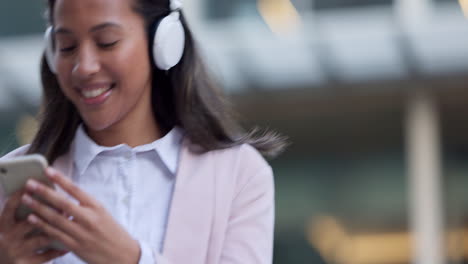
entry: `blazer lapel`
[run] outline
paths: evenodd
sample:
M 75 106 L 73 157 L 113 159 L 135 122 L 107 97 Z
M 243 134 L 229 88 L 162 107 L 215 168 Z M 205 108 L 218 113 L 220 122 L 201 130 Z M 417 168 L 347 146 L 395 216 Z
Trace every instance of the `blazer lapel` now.
M 178 171 L 176 175 L 175 184 L 169 215 L 162 255 L 172 263 L 206 263 L 206 261 L 213 219 L 213 212 L 215 204 L 215 178 L 213 164 L 210 162 L 203 162 L 209 154 L 198 154 L 191 152 L 189 140 L 185 139 L 182 145 L 179 163 Z

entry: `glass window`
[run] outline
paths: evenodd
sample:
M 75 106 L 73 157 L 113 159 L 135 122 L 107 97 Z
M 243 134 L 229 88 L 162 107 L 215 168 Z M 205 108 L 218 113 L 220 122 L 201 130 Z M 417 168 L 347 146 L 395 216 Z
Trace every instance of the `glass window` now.
M 35 33 L 43 31 L 46 23 L 42 16 L 43 12 L 45 9 L 44 1 L 0 1 L 0 37 Z
M 206 14 L 208 18 L 217 19 L 222 19 L 240 16 L 253 15 L 257 14 L 257 4 L 258 0 L 238 0 L 234 1 L 228 0 L 206 0 Z M 393 0 L 289 0 L 298 10 L 303 11 L 312 9 L 321 10 L 345 8 L 349 8 L 371 6 L 390 6 L 393 4 Z M 441 1 L 450 1 L 448 0 L 438 0 Z M 269 0 L 273 2 L 277 0 Z
M 257 0 L 238 0 L 234 1 L 230 0 L 207 0 L 205 2 L 207 6 L 206 9 L 207 17 L 214 19 L 224 19 L 238 16 L 253 15 L 257 14 Z
M 393 1 L 394 0 L 313 0 L 313 4 L 314 8 L 320 10 L 324 9 L 343 8 L 365 7 L 367 6 L 392 5 Z

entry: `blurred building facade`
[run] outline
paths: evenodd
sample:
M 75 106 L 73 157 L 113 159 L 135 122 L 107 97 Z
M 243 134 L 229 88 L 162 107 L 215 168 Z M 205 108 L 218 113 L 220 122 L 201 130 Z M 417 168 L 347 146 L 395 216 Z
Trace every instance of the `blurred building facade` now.
M 220 80 L 239 111 L 245 126 L 257 125 L 272 128 L 290 137 L 292 144 L 286 153 L 272 162 L 275 173 L 277 211 L 274 263 L 377 263 L 468 263 L 468 196 L 464 195 L 468 183 L 468 90 L 465 86 L 468 81 L 468 25 L 464 12 L 468 7 L 467 1 L 441 0 L 185 0 L 185 9 L 210 68 Z M 34 132 L 34 115 L 40 102 L 38 65 L 43 46 L 42 33 L 44 26 L 41 2 L 3 1 L 0 5 L 0 105 L 0 152 L 5 152 L 28 141 Z M 426 252 L 426 258 L 421 258 L 421 252 Z

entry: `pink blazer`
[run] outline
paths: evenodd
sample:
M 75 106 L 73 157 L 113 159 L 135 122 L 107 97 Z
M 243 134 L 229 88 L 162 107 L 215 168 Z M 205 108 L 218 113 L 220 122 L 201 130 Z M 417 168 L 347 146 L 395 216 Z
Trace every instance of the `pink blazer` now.
M 154 252 L 158 264 L 227 264 L 272 263 L 274 215 L 274 191 L 273 176 L 271 168 L 258 152 L 248 144 L 223 150 L 210 151 L 202 154 L 195 152 L 189 140 L 185 139 L 182 145 L 181 154 L 171 206 L 163 249 L 161 253 Z M 73 166 L 72 158 L 67 154 L 58 158 L 52 166 L 70 177 Z M 24 146 L 6 155 L 1 159 L 24 154 L 29 146 Z M 0 196 L 0 200 L 5 199 Z

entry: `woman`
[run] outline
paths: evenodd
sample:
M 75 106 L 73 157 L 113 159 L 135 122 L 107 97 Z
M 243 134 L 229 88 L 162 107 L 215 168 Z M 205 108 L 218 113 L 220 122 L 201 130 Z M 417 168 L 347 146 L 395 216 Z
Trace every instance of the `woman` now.
M 51 26 L 46 55 L 41 67 L 44 96 L 40 128 L 32 144 L 14 151 L 3 158 L 32 153 L 42 153 L 52 165 L 45 172 L 61 191 L 54 191 L 30 179 L 24 190 L 7 199 L 0 217 L 0 263 L 39 263 L 50 261 L 57 263 L 271 263 L 272 255 L 274 204 L 272 170 L 258 152 L 273 156 L 283 149 L 285 141 L 273 134 L 243 133 L 231 116 L 221 95 L 208 78 L 183 15 L 181 3 L 174 0 L 48 0 L 48 12 Z M 14 221 L 14 211 L 21 202 L 35 211 L 24 222 Z M 42 249 L 53 241 L 59 241 L 69 252 Z M 27 236 L 34 228 L 42 229 L 43 235 Z M 36 200 L 32 194 L 41 197 L 43 201 Z

